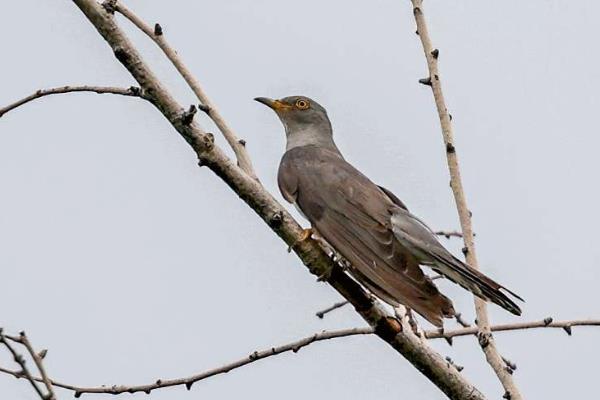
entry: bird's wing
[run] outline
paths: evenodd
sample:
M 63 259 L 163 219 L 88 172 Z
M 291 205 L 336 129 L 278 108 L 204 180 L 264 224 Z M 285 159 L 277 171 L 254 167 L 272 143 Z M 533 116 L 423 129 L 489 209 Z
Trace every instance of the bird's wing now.
M 414 255 L 419 263 L 427 265 L 454 282 L 460 285 L 479 297 L 497 304 L 514 314 L 520 315 L 522 310 L 505 294 L 500 290 L 502 289 L 522 301 L 520 297 L 478 271 L 459 260 L 443 247 L 433 232 L 420 220 L 405 209 L 397 208 L 393 213 L 391 219 L 393 231 L 398 241 Z
M 403 304 L 413 309 L 435 325 L 441 326 L 443 318 L 455 315 L 451 301 L 439 292 L 435 285 L 422 271 L 415 257 L 401 245 L 395 237 L 390 220 L 392 210 L 398 208 L 383 191 L 341 158 L 322 149 L 304 150 L 286 152 L 279 174 L 280 184 L 289 194 L 290 186 L 295 187 L 295 201 L 320 235 L 352 264 L 351 271 L 356 278 L 382 300 L 394 305 Z
M 384 187 L 379 185 L 378 184 L 379 189 L 381 189 L 394 204 L 406 210 L 408 210 L 407 206 L 393 193 Z

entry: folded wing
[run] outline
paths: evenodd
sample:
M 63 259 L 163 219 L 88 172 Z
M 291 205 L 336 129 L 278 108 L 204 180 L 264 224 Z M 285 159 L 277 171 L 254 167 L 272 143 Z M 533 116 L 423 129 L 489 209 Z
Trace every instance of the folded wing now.
M 411 308 L 437 326 L 442 326 L 442 317 L 452 317 L 454 313 L 452 302 L 440 292 L 430 279 L 422 271 L 417 260 L 396 238 L 391 225 L 392 211 L 398 208 L 383 191 L 339 156 L 322 149 L 304 149 L 287 152 L 279 171 L 279 185 L 286 198 L 298 206 L 321 236 L 352 264 L 352 275 L 381 299 L 393 305 L 403 304 Z

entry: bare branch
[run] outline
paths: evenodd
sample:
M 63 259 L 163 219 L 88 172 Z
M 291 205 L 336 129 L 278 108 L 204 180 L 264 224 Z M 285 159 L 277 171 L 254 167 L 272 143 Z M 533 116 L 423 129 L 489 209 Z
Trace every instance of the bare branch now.
M 53 393 L 48 385 L 61 388 L 75 392 L 75 397 L 79 397 L 83 394 L 90 393 L 118 395 L 116 394 L 142 392 L 149 393 L 153 390 L 176 386 L 186 386 L 189 391 L 194 383 L 216 375 L 223 374 L 265 358 L 291 351 L 295 353 L 304 347 L 316 342 L 351 336 L 376 334 L 374 327 L 362 327 L 329 331 L 323 331 L 283 345 L 253 352 L 247 356 L 238 360 L 188 377 L 172 379 L 159 379 L 152 383 L 141 385 L 106 385 L 91 387 L 82 387 L 51 380 L 46 376 L 42 366 L 40 370 L 43 377 L 33 377 L 30 373 L 29 378 L 25 373 L 0 367 L 0 372 L 19 378 L 30 379 L 35 382 L 44 382 L 48 388 L 49 393 Z M 539 328 L 560 328 L 564 330 L 576 326 L 600 326 L 600 320 L 576 320 L 553 322 L 551 317 L 544 320 L 513 324 L 498 325 L 491 327 L 491 331 L 506 331 L 525 330 Z M 424 336 L 429 339 L 450 339 L 460 336 L 476 335 L 479 330 L 475 327 L 442 332 L 438 330 L 424 331 Z M 28 342 L 23 333 L 20 337 L 4 336 L 7 340 L 11 340 L 22 344 L 26 346 L 32 357 L 39 357 Z M 446 356 L 445 361 L 459 372 L 463 369 Z M 517 369 L 515 364 L 508 360 L 504 360 L 505 364 L 513 370 Z
M 14 371 L 10 374 L 19 378 L 24 378 L 28 380 L 40 398 L 42 400 L 46 400 L 46 397 L 39 386 L 27 367 L 26 362 L 23 356 L 17 352 L 13 346 L 11 345 L 10 341 L 18 341 L 14 338 L 4 335 L 2 328 L 0 328 L 0 344 L 2 344 L 8 349 L 12 356 L 15 362 L 20 365 L 21 371 Z
M 449 239 L 452 237 L 462 238 L 463 236 L 463 234 L 461 232 L 457 231 L 436 231 L 435 234 L 439 236 L 443 236 L 447 239 Z
M 423 0 L 411 0 L 413 7 L 413 11 L 417 26 L 417 32 L 420 38 L 426 59 L 429 72 L 428 84 L 431 86 L 442 130 L 450 176 L 450 185 L 452 189 L 458 211 L 465 248 L 466 261 L 472 268 L 479 269 L 475 248 L 473 230 L 471 222 L 471 214 L 468 208 L 461 178 L 459 165 L 454 142 L 451 117 L 446 106 L 443 94 L 438 66 L 439 50 L 433 48 L 424 16 L 422 6 Z M 475 306 L 479 331 L 479 342 L 488 362 L 495 372 L 503 386 L 505 391 L 504 397 L 511 400 L 521 400 L 522 397 L 509 371 L 505 368 L 505 364 L 496 347 L 490 328 L 490 323 L 487 311 L 487 306 L 484 300 L 475 297 Z
M 323 319 L 325 315 L 332 311 L 333 311 L 346 305 L 350 302 L 346 300 L 339 302 L 335 303 L 327 308 L 317 312 L 315 314 L 318 318 Z
M 409 329 L 404 330 L 398 320 L 377 301 L 373 298 L 333 260 L 328 255 L 315 240 L 306 240 L 299 243 L 303 230 L 283 206 L 282 207 L 264 187 L 233 163 L 215 143 L 211 135 L 205 132 L 193 121 L 188 125 L 181 122 L 184 109 L 163 86 L 116 23 L 111 13 L 94 0 L 73 0 L 74 4 L 79 8 L 110 46 L 116 57 L 132 75 L 157 108 L 194 150 L 198 156 L 200 165 L 207 166 L 216 174 L 249 205 L 288 246 L 297 243 L 292 249 L 316 277 L 327 276 L 326 281 L 344 297 L 351 302 L 356 311 L 373 327 L 376 334 L 410 362 L 424 375 L 451 399 L 481 400 L 485 398 L 468 380 L 454 369 L 449 369 L 443 357 L 428 346 Z
M 140 88 L 133 86 L 129 88 L 110 87 L 98 86 L 89 86 L 66 86 L 47 89 L 41 89 L 32 94 L 13 103 L 5 107 L 0 109 L 0 117 L 1 117 L 8 112 L 33 100 L 50 95 L 77 92 L 91 92 L 101 94 L 113 94 L 136 97 L 145 98 Z
M 455 313 L 454 317 L 457 323 L 462 326 L 466 328 L 472 326 L 462 318 L 462 314 L 460 313 Z
M 197 97 L 200 102 L 199 108 L 209 116 L 221 132 L 234 152 L 240 168 L 256 180 L 258 179 L 253 167 L 252 162 L 246 149 L 246 141 L 239 138 L 228 125 L 216 107 L 204 91 L 197 80 L 185 65 L 180 57 L 177 53 L 167 42 L 164 36 L 163 28 L 158 24 L 153 27 L 147 24 L 120 1 L 115 3 L 114 10 L 126 18 L 155 42 L 181 75 Z
M 150 394 L 153 390 L 176 386 L 185 386 L 189 391 L 193 384 L 197 382 L 216 375 L 223 374 L 265 358 L 288 352 L 292 352 L 296 353 L 304 347 L 316 342 L 337 338 L 360 335 L 368 335 L 374 333 L 374 329 L 370 327 L 355 328 L 332 331 L 323 331 L 284 345 L 253 352 L 247 356 L 235 361 L 216 368 L 205 371 L 188 377 L 175 379 L 160 379 L 150 384 L 130 386 L 120 385 L 89 387 L 81 387 L 50 380 L 51 385 L 75 392 L 76 399 L 85 393 L 108 394 L 116 395 L 124 393 L 131 393 L 142 392 Z M 23 378 L 23 374 L 0 367 L 0 372 L 8 374 L 18 378 Z M 32 381 L 43 381 L 43 378 L 32 378 Z
M 600 320 L 573 320 L 553 322 L 551 317 L 543 320 L 509 324 L 502 324 L 489 327 L 492 332 L 523 330 L 542 328 L 556 328 L 563 329 L 570 336 L 571 328 L 575 326 L 600 326 Z M 462 336 L 475 335 L 479 332 L 477 327 L 470 327 L 461 329 L 440 332 L 439 330 L 425 332 L 425 336 L 430 339 L 446 338 L 445 339 Z
M 56 398 L 51 381 L 48 376 L 45 369 L 43 362 L 43 357 L 46 353 L 46 351 L 42 349 L 42 353 L 37 353 L 31 344 L 25 332 L 22 331 L 17 339 L 17 341 L 25 347 L 34 361 L 39 372 L 41 376 L 42 381 L 46 387 L 48 393 L 45 397 L 45 400 L 56 400 Z

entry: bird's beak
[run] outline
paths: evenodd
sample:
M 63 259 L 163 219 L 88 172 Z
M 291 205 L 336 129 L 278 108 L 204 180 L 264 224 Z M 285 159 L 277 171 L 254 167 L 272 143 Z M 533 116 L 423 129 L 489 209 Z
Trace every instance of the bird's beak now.
M 283 111 L 288 110 L 292 108 L 293 107 L 279 100 L 274 100 L 269 98 L 263 97 L 258 97 L 254 99 L 254 100 L 263 104 L 264 104 L 272 109 L 277 112 L 278 111 Z

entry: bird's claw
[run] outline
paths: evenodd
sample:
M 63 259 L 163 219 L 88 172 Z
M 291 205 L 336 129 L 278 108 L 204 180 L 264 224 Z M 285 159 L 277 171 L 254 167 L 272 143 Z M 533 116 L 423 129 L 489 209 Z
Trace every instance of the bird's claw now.
M 306 228 L 308 229 L 303 229 L 302 233 L 300 237 L 300 238 L 290 245 L 287 250 L 289 254 L 290 252 L 291 254 L 292 249 L 299 244 L 307 240 L 312 236 L 313 232 L 314 231 L 310 228 Z
M 333 266 L 328 266 L 324 272 L 320 274 L 317 278 L 317 282 L 324 282 L 329 280 L 332 274 L 333 270 Z

